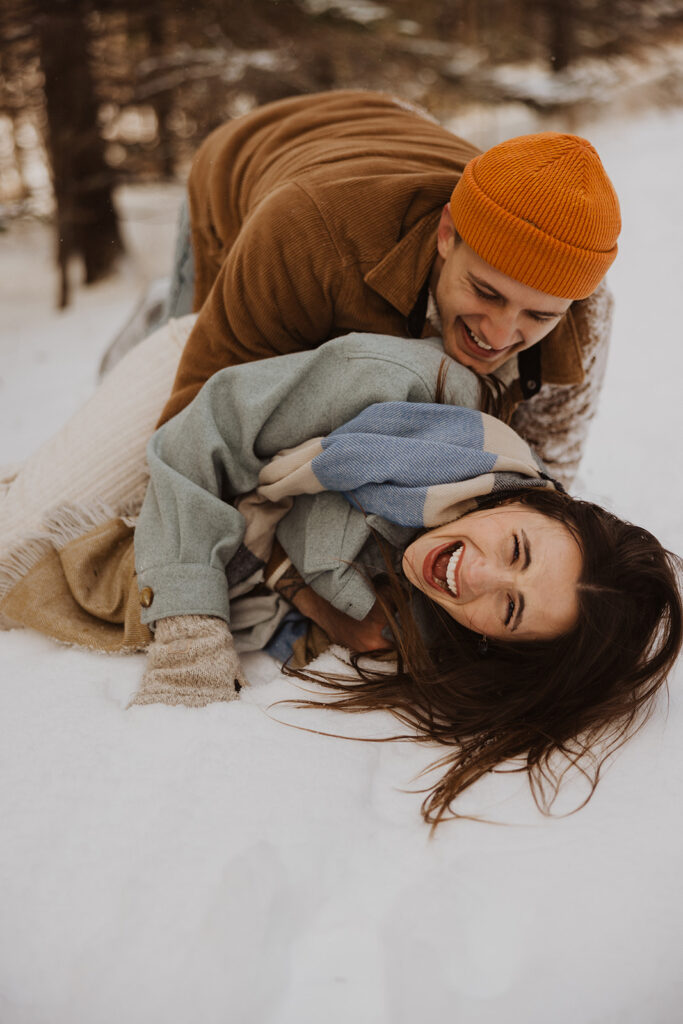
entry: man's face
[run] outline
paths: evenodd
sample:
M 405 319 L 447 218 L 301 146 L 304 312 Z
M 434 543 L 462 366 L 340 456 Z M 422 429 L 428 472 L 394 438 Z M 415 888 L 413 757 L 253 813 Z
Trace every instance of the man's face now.
M 442 322 L 444 349 L 452 358 L 482 374 L 489 374 L 517 353 L 537 343 L 551 331 L 571 305 L 571 300 L 552 296 L 527 286 L 496 270 L 483 260 L 463 241 L 456 236 L 448 205 L 442 214 L 438 232 L 438 251 L 430 283 Z

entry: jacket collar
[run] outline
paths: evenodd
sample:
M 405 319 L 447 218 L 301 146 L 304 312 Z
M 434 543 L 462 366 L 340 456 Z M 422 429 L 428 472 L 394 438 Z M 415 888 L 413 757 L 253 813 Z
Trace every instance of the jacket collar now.
M 364 280 L 366 284 L 388 302 L 404 316 L 408 317 L 414 307 L 422 287 L 430 272 L 436 254 L 436 234 L 441 212 L 439 208 L 418 221 L 384 257 L 365 275 Z
M 583 367 L 582 354 L 577 323 L 577 305 L 573 304 L 559 323 L 541 343 L 541 368 L 542 380 L 549 383 L 566 385 L 582 383 L 585 375 Z
M 422 288 L 430 272 L 436 250 L 436 234 L 441 213 L 440 207 L 420 220 L 364 277 L 365 283 L 407 318 L 415 306 Z M 567 385 L 581 382 L 584 377 L 579 337 L 574 304 L 557 326 L 541 343 L 541 373 L 543 382 Z

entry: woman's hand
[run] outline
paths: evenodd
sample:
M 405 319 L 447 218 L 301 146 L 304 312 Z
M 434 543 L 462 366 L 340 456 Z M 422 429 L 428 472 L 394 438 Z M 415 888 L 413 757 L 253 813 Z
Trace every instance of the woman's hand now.
M 157 622 L 155 637 L 148 651 L 146 668 L 139 691 L 131 703 L 136 704 L 164 703 L 172 705 L 201 706 L 217 701 L 230 701 L 237 698 L 239 687 L 247 685 L 228 625 L 220 618 L 198 615 L 184 615 L 161 619 Z

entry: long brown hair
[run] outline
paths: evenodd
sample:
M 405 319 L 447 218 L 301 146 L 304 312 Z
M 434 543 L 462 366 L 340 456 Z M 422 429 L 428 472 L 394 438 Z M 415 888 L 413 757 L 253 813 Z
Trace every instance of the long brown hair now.
M 595 790 L 604 761 L 645 722 L 681 648 L 683 616 L 679 584 L 682 563 L 645 530 L 621 520 L 600 507 L 557 492 L 531 489 L 486 500 L 485 508 L 516 500 L 565 525 L 577 539 L 584 558 L 578 590 L 579 619 L 571 632 L 550 641 L 489 641 L 484 651 L 479 637 L 456 623 L 440 607 L 429 602 L 430 626 L 426 637 L 415 613 L 416 603 L 427 601 L 395 573 L 387 560 L 390 599 L 378 594 L 390 621 L 397 659 L 395 674 L 368 663 L 368 656 L 352 655 L 358 677 L 288 669 L 291 673 L 335 692 L 329 704 L 342 712 L 389 711 L 421 742 L 443 744 L 450 749 L 431 767 L 444 772 L 422 803 L 423 817 L 434 827 L 448 817 L 460 817 L 452 806 L 456 798 L 485 774 L 508 760 L 520 758 L 538 808 L 549 815 L 567 771 L 573 766 L 584 774 L 590 785 L 583 807 Z M 296 706 L 316 705 L 317 701 L 295 701 Z

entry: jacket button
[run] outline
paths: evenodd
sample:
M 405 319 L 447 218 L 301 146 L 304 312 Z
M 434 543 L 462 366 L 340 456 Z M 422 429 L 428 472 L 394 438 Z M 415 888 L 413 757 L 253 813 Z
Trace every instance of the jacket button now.
M 139 598 L 140 600 L 140 605 L 145 608 L 149 608 L 153 601 L 154 594 L 153 590 L 149 587 L 144 587 L 140 592 Z

